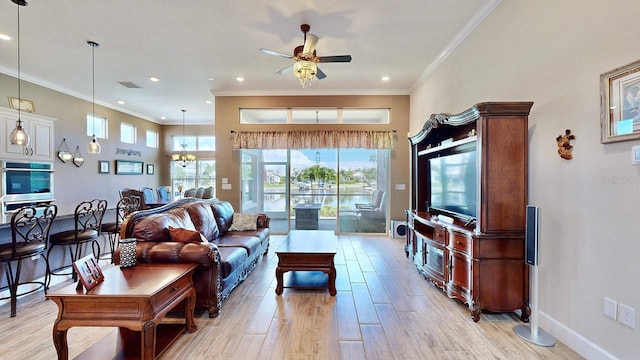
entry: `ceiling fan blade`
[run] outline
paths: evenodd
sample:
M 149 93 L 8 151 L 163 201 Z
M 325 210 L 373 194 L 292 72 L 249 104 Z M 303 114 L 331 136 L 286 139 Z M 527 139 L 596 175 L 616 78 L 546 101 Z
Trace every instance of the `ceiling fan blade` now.
M 290 65 L 274 73 L 276 75 L 281 75 L 287 72 L 292 71 L 293 65 L 293 64 Z
M 288 58 L 293 58 L 293 56 L 284 53 L 271 50 L 263 48 L 260 48 L 259 51 L 266 54 L 276 56 Z
M 306 54 L 312 54 L 319 39 L 317 36 L 312 34 L 308 34 L 307 36 L 306 34 L 306 39 L 302 53 Z
M 340 62 L 351 62 L 352 58 L 351 55 L 339 55 L 337 56 L 328 56 L 318 57 L 318 58 L 321 63 Z
M 321 80 L 322 79 L 326 78 L 327 75 L 319 68 L 317 68 L 317 70 L 316 77 Z

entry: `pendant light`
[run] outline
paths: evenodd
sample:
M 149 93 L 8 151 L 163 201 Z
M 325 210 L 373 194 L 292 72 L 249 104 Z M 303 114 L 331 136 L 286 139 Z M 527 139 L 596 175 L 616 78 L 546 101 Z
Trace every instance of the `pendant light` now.
M 10 138 L 10 143 L 13 145 L 28 146 L 30 141 L 30 137 L 27 131 L 23 128 L 23 124 L 21 118 L 21 89 L 20 66 L 20 7 L 28 5 L 25 0 L 12 0 L 17 6 L 17 77 L 18 99 L 18 119 L 16 123 L 16 127 L 11 131 Z
M 183 167 L 186 167 L 192 163 L 196 160 L 196 156 L 192 154 L 188 154 L 186 150 L 187 146 L 185 139 L 185 114 L 186 110 L 181 110 L 183 114 L 182 129 L 182 145 L 181 143 L 182 151 L 178 154 L 173 154 L 171 158 L 174 161 L 179 162 L 177 163 Z
M 100 154 L 101 150 L 101 147 L 97 140 L 95 133 L 95 48 L 99 46 L 99 44 L 95 42 L 91 41 L 87 41 L 87 44 L 92 47 L 92 120 L 93 134 L 92 139 L 88 146 L 88 152 L 92 154 Z

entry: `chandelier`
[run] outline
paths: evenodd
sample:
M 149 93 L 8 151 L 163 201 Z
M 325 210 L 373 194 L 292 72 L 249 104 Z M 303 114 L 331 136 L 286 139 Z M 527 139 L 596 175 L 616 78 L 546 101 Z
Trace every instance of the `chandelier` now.
M 317 72 L 317 65 L 318 59 L 311 54 L 311 56 L 305 56 L 309 54 L 300 54 L 296 57 L 296 61 L 293 66 L 293 72 L 294 76 L 299 79 L 301 84 L 303 88 L 306 88 L 306 85 L 311 83 L 315 80 Z
M 180 153 L 171 155 L 171 159 L 176 162 L 182 167 L 186 167 L 191 164 L 196 160 L 196 156 L 192 154 L 188 154 L 186 149 L 187 145 L 185 141 L 185 114 L 186 110 L 182 110 L 183 114 L 182 129 L 183 134 L 182 135 L 182 143 L 181 145 L 182 149 Z

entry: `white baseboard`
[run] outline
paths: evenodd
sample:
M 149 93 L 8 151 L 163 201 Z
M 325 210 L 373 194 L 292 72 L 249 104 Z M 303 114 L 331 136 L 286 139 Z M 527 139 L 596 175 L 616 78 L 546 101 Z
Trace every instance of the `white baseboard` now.
M 542 328 L 547 332 L 579 354 L 587 359 L 594 360 L 618 360 L 620 359 L 608 352 L 592 342 L 588 339 L 541 311 L 539 311 L 539 317 Z

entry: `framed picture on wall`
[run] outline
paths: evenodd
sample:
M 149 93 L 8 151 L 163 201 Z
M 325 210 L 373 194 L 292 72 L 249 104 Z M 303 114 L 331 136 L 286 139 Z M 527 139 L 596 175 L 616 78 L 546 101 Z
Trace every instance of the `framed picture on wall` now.
M 116 160 L 116 174 L 121 175 L 143 175 L 143 162 L 141 161 L 120 160 Z
M 106 174 L 110 173 L 110 165 L 109 161 L 98 161 L 99 167 L 99 173 L 102 174 Z
M 147 164 L 147 170 L 146 170 L 148 175 L 154 175 L 154 165 L 152 164 Z
M 615 69 L 600 75 L 601 97 L 601 143 L 608 143 L 640 139 L 640 60 Z

